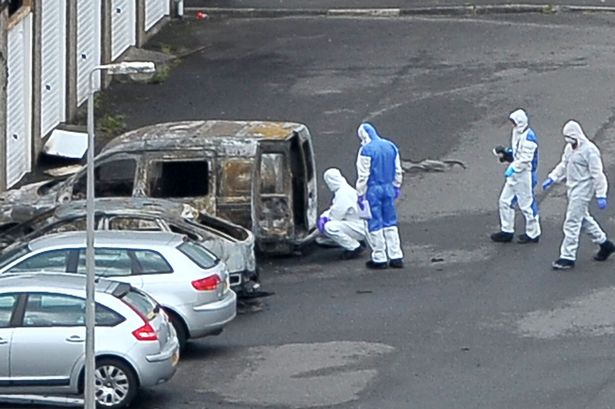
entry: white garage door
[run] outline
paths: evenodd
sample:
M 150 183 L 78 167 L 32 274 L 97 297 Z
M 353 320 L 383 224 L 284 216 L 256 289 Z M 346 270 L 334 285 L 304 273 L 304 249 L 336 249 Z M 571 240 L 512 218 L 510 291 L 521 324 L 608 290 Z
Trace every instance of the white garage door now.
M 19 181 L 31 168 L 31 107 L 32 97 L 31 93 L 32 59 L 32 15 L 30 14 L 14 26 L 8 33 L 8 48 L 7 63 L 8 67 L 7 90 L 7 114 L 6 157 L 7 187 L 11 187 Z
M 66 88 L 66 0 L 46 0 L 41 3 L 42 8 L 41 59 L 41 125 L 40 136 L 44 137 L 47 133 L 54 129 L 56 125 L 65 120 Z
M 136 4 L 135 0 L 113 0 L 111 9 L 112 31 L 112 60 L 116 59 L 129 47 L 136 44 Z
M 170 15 L 170 4 L 169 0 L 146 0 L 145 5 L 145 31 L 147 31 L 157 23 L 161 19 L 166 15 Z
M 77 99 L 79 105 L 88 98 L 88 87 L 89 75 L 93 68 L 100 65 L 101 57 L 101 3 L 97 0 L 77 0 L 77 74 Z M 94 90 L 98 90 L 100 86 L 100 72 L 95 74 Z

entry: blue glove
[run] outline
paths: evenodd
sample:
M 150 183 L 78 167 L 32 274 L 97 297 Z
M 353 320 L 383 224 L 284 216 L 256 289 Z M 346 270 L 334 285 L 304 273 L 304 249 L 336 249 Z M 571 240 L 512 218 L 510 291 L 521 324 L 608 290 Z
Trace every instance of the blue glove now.
M 318 220 L 317 227 L 320 232 L 324 234 L 324 231 L 326 223 L 330 221 L 330 218 L 323 216 L 321 216 Z
M 602 197 L 598 197 L 600 198 L 596 198 L 597 204 L 600 210 L 601 209 L 606 209 L 607 205 L 607 199 Z
M 515 169 L 511 166 L 513 165 L 509 165 L 506 170 L 504 174 L 505 177 L 509 177 L 513 175 L 515 173 Z
M 366 196 L 362 195 L 358 197 L 358 202 L 357 200 L 358 205 L 361 210 L 365 210 L 364 205 L 365 197 Z
M 550 178 L 548 178 L 543 182 L 542 187 L 543 190 L 547 190 L 554 184 L 554 180 Z
M 401 187 L 394 187 L 394 198 L 395 200 L 399 198 L 401 189 L 399 188 Z

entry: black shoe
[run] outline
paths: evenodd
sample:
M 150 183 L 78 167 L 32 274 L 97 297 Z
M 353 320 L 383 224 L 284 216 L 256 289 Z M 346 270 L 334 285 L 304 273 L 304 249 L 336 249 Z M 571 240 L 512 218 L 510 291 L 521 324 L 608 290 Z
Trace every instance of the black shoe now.
M 539 242 L 540 236 L 536 236 L 535 238 L 531 238 L 524 233 L 524 234 L 519 235 L 517 239 L 517 243 L 522 244 L 534 243 L 538 243 Z
M 387 263 L 385 262 L 375 262 L 371 260 L 370 260 L 366 262 L 366 267 L 369 269 L 386 269 L 387 267 Z
M 389 267 L 395 268 L 399 268 L 400 269 L 404 267 L 404 263 L 402 258 L 398 258 L 400 259 L 391 259 L 389 262 Z
M 552 263 L 552 268 L 556 270 L 564 270 L 571 269 L 575 266 L 575 261 L 561 258 Z
M 495 233 L 490 236 L 492 241 L 504 243 L 505 242 L 511 242 L 513 238 L 513 233 L 510 233 L 501 231 L 497 233 Z
M 615 244 L 613 244 L 610 240 L 606 240 L 604 243 L 600 244 L 600 248 L 599 250 L 594 257 L 594 260 L 599 261 L 603 261 L 607 260 L 612 253 L 615 252 Z
M 341 256 L 342 260 L 348 260 L 353 259 L 358 257 L 364 252 L 365 248 L 365 247 L 360 246 L 353 250 L 344 250 Z

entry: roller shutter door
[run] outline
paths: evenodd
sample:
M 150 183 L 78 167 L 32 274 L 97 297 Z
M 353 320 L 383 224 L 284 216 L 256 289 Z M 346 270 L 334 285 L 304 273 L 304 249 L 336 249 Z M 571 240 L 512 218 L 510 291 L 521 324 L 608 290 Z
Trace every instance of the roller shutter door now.
M 14 26 L 8 33 L 8 45 L 7 64 L 8 68 L 7 89 L 7 107 L 6 164 L 7 187 L 13 187 L 31 168 L 31 117 L 32 89 L 31 85 L 32 71 L 32 15 L 29 14 Z
M 166 15 L 170 15 L 170 4 L 169 0 L 145 0 L 145 31 L 147 31 L 151 28 Z
M 111 9 L 112 33 L 112 60 L 116 60 L 125 50 L 131 46 L 136 44 L 136 5 L 135 0 L 113 0 Z
M 93 68 L 101 64 L 101 5 L 100 1 L 94 0 L 77 0 L 77 51 L 76 55 L 77 61 L 77 99 L 79 105 L 88 98 L 88 87 L 89 75 Z M 95 74 L 94 90 L 98 90 L 100 86 L 100 72 Z
M 41 125 L 40 136 L 43 137 L 59 124 L 65 120 L 66 104 L 66 0 L 46 0 L 41 3 L 42 10 L 41 57 Z

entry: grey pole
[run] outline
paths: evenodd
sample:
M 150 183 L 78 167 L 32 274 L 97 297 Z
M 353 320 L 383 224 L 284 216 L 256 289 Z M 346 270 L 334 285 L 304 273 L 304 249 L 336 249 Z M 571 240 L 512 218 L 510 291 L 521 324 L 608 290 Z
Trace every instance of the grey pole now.
M 89 74 L 87 110 L 87 126 L 88 138 L 87 161 L 86 231 L 86 312 L 85 320 L 86 330 L 85 353 L 84 404 L 84 409 L 96 409 L 95 390 L 95 300 L 94 296 L 95 288 L 94 230 L 94 199 L 95 195 L 94 170 L 94 152 L 95 148 L 94 121 L 94 75 L 101 67 L 95 67 Z
M 86 302 L 85 321 L 86 331 L 85 354 L 84 403 L 84 409 L 96 409 L 96 403 L 95 392 L 96 388 L 95 379 L 95 253 L 94 249 L 95 209 L 94 201 L 95 197 L 94 162 L 95 140 L 94 111 L 94 76 L 97 71 L 107 70 L 110 74 L 137 74 L 142 73 L 146 74 L 155 72 L 155 66 L 153 62 L 125 62 L 113 64 L 95 66 L 89 74 L 88 83 L 87 122 L 88 144 L 86 166 L 87 189 L 86 200 Z

